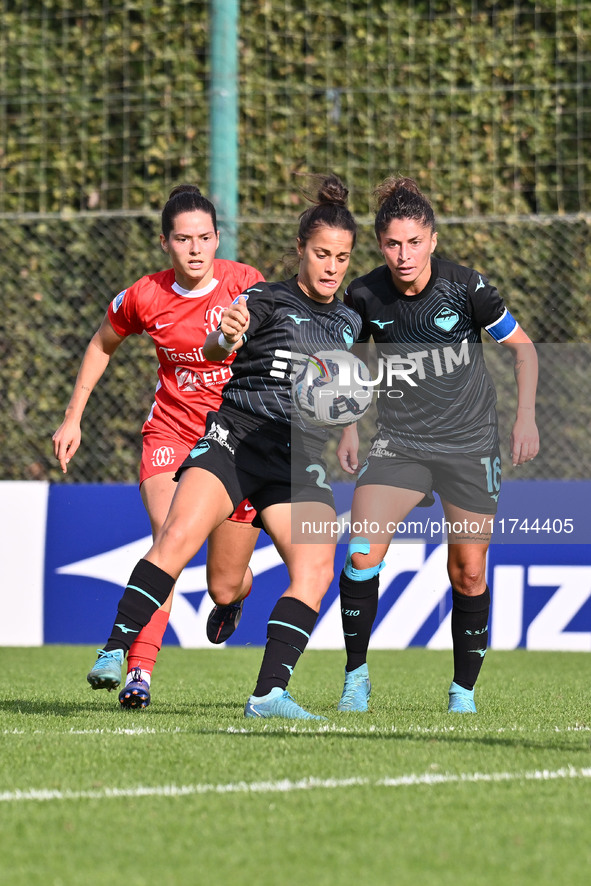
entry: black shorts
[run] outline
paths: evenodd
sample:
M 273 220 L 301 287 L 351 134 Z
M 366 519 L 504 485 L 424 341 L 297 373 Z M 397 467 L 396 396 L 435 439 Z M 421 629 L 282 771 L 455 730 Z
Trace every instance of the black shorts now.
M 266 421 L 223 404 L 219 412 L 208 413 L 205 435 L 199 439 L 175 475 L 177 480 L 184 469 L 199 467 L 212 473 L 222 482 L 235 507 L 247 498 L 259 513 L 268 506 L 279 503 L 320 502 L 335 508 L 332 490 L 323 480 L 327 469 L 321 458 L 322 446 L 310 444 L 303 438 L 294 440 L 289 425 Z
M 375 441 L 368 457 L 358 475 L 357 486 L 380 485 L 424 492 L 424 499 L 419 503 L 419 507 L 428 507 L 434 504 L 433 492 L 437 492 L 440 498 L 464 510 L 479 514 L 496 514 L 498 497 L 501 485 L 501 459 L 498 445 L 491 451 L 476 453 L 459 453 L 447 454 L 393 449 L 379 446 L 379 441 Z

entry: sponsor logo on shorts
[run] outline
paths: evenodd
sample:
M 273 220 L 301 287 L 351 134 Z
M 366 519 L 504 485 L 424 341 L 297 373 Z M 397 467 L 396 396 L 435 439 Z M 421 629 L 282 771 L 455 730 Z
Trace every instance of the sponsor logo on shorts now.
M 151 457 L 152 465 L 156 467 L 164 467 L 173 464 L 175 459 L 175 452 L 173 448 L 168 446 L 163 446 L 154 450 Z
M 206 442 L 199 442 L 193 449 L 190 453 L 191 458 L 195 458 L 207 452 L 210 448 L 210 444 Z
M 395 454 L 388 450 L 388 439 L 378 439 L 373 444 L 369 454 L 372 457 L 382 458 L 391 457 L 389 458 L 395 457 Z
M 235 450 L 228 442 L 229 429 L 223 428 L 214 421 L 206 435 L 202 438 L 202 442 L 207 441 L 212 441 L 217 443 L 228 450 L 233 455 L 235 454 Z

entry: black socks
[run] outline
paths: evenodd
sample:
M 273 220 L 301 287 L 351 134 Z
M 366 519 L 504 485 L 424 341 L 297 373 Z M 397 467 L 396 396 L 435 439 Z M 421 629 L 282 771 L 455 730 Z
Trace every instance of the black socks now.
M 253 695 L 259 697 L 266 695 L 275 687 L 286 688 L 295 666 L 306 646 L 317 619 L 318 613 L 302 601 L 293 597 L 281 597 L 277 602 L 270 616 L 267 628 L 267 642 L 256 686 Z
M 452 589 L 453 602 L 451 624 L 453 645 L 454 673 L 453 681 L 465 689 L 472 690 L 478 677 L 487 648 L 488 638 L 488 624 L 490 605 L 490 593 L 487 585 L 483 594 L 476 596 L 465 596 Z
M 135 566 L 123 595 L 119 602 L 117 614 L 105 651 L 120 649 L 128 651 L 140 631 L 150 620 L 154 612 L 159 609 L 166 600 L 175 584 L 175 580 L 168 573 L 143 558 Z
M 365 663 L 373 624 L 377 613 L 379 593 L 379 575 L 363 581 L 356 581 L 348 577 L 343 570 L 339 580 L 341 612 L 345 646 L 347 654 L 346 671 L 350 672 Z

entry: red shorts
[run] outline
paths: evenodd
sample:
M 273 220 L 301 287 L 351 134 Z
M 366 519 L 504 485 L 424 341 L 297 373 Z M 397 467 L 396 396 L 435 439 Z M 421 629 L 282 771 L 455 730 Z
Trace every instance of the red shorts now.
M 193 446 L 186 443 L 179 437 L 174 437 L 169 433 L 165 435 L 160 431 L 144 433 L 140 471 L 140 486 L 147 479 L 160 473 L 170 473 L 174 474 L 187 457 Z M 234 512 L 228 519 L 234 522 L 251 524 L 257 513 L 248 500 L 244 500 L 236 508 Z

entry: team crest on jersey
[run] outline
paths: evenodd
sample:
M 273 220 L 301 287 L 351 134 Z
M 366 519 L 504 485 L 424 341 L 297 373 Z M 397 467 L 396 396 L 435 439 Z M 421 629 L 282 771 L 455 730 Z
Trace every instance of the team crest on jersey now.
M 225 307 L 221 305 L 217 305 L 206 312 L 206 330 L 210 332 L 218 329 L 220 324 Z
M 447 332 L 449 332 L 457 323 L 459 319 L 459 315 L 454 311 L 453 311 L 448 308 L 442 308 L 434 319 L 434 323 L 440 328 Z
M 120 307 L 122 303 L 127 290 L 125 289 L 120 292 L 113 300 L 112 306 L 113 308 L 113 312 L 116 313 Z

